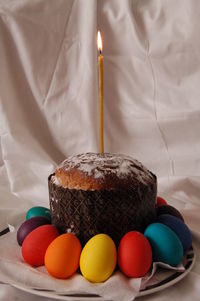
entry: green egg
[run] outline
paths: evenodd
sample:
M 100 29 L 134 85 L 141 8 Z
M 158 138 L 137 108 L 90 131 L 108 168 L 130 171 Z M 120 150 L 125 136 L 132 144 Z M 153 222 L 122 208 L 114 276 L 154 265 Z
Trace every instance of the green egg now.
M 40 216 L 45 217 L 49 220 L 51 221 L 51 217 L 50 210 L 48 208 L 40 206 L 36 206 L 31 208 L 30 208 L 27 213 L 26 216 L 26 220 L 31 219 L 29 218 Z

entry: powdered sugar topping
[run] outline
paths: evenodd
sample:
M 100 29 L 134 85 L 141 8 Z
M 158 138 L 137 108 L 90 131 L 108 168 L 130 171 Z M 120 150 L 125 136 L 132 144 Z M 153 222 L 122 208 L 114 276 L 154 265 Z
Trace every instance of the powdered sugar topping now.
M 145 183 L 151 178 L 153 177 L 152 173 L 147 169 L 138 161 L 126 155 L 106 153 L 102 154 L 96 153 L 85 153 L 69 157 L 58 166 L 58 168 L 63 168 L 67 171 L 75 168 L 86 174 L 95 178 L 100 179 L 105 177 L 105 175 L 111 174 L 115 175 L 119 178 L 126 178 L 128 175 L 133 176 L 138 180 Z

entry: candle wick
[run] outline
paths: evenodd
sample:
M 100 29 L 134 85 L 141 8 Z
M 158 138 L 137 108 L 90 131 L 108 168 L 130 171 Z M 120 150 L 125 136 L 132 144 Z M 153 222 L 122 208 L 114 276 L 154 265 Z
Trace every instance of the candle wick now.
M 99 51 L 100 56 L 102 53 L 101 48 Z

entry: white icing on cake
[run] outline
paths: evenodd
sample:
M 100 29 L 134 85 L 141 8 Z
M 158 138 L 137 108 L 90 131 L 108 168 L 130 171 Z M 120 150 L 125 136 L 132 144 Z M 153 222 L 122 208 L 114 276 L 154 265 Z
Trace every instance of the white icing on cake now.
M 59 180 L 56 176 L 52 176 L 51 179 L 55 185 L 60 186 L 60 184 Z
M 103 179 L 107 174 L 111 175 L 112 174 L 122 179 L 128 176 L 133 176 L 134 174 L 135 179 L 145 183 L 151 178 L 153 177 L 152 173 L 147 169 L 138 161 L 134 159 L 129 156 L 120 154 L 114 154 L 106 153 L 102 154 L 96 153 L 85 153 L 69 157 L 60 164 L 57 169 L 64 168 L 64 170 L 68 171 L 75 168 L 75 169 L 79 170 L 84 173 L 97 179 Z M 58 179 L 54 176 L 53 180 L 56 185 L 60 185 Z

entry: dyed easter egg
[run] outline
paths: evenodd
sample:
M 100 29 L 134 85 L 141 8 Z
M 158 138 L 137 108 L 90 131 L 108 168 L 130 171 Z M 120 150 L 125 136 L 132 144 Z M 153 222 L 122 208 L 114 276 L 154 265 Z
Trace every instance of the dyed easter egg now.
M 81 244 L 78 238 L 73 234 L 69 233 L 65 233 L 56 238 L 48 247 L 45 256 L 45 265 L 48 272 L 53 276 L 57 278 L 64 279 L 68 278 L 74 274 L 78 268 L 79 267 L 79 263 L 81 251 Z
M 29 219 L 22 223 L 17 232 L 17 240 L 19 245 L 21 246 L 26 236 L 32 231 L 36 228 L 42 225 L 49 224 L 50 224 L 49 218 L 48 220 L 47 218 L 40 216 L 36 216 L 38 217 L 33 217 Z
M 116 247 L 112 239 L 108 235 L 104 234 L 97 234 L 90 239 L 83 248 L 80 259 L 80 269 L 83 276 L 88 280 L 95 283 L 102 282 L 108 279 L 112 274 L 115 268 L 117 261 L 117 252 Z
M 144 233 L 145 237 L 147 238 L 150 243 L 152 249 L 153 257 L 153 261 L 159 262 L 163 262 L 170 265 L 175 266 L 177 266 L 181 261 L 183 257 L 183 249 L 181 241 L 175 233 L 175 232 L 165 225 L 160 223 L 151 223 L 146 229 Z
M 163 206 L 158 206 L 156 209 L 157 216 L 161 215 L 162 214 L 169 214 L 178 218 L 184 222 L 184 220 L 181 214 L 177 209 L 170 205 L 161 205 Z
M 158 206 L 167 205 L 167 203 L 162 197 L 158 196 L 157 198 L 157 202 L 156 205 Z
M 141 233 L 136 231 L 130 231 L 124 235 L 119 244 L 118 253 L 118 264 L 120 269 L 126 276 L 135 278 L 144 276 L 148 271 L 150 268 L 152 261 L 152 252 L 150 244 L 146 237 Z
M 157 222 L 158 222 L 163 224 L 167 226 L 176 233 L 176 234 L 179 238 L 182 244 L 183 248 L 184 251 L 188 250 L 192 245 L 192 236 L 190 231 L 186 224 L 184 223 L 179 219 L 174 216 L 167 214 L 163 214 L 159 216 L 158 215 Z
M 42 216 L 50 220 L 51 222 L 51 217 L 50 210 L 48 208 L 40 206 L 36 206 L 31 208 L 30 208 L 27 213 L 26 216 L 26 220 L 30 219 L 30 218 L 38 216 Z
M 44 225 L 35 229 L 27 235 L 23 242 L 22 247 L 22 255 L 25 261 L 31 265 L 34 266 L 40 266 L 44 264 L 44 258 L 47 248 L 52 241 L 59 235 L 58 231 L 56 227 L 52 225 Z

